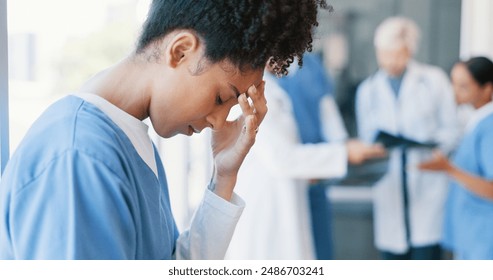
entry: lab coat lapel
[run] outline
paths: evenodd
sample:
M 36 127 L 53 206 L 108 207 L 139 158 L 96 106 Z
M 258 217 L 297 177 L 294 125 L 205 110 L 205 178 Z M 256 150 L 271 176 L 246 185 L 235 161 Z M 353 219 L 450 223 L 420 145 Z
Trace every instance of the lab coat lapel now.
M 416 98 L 415 91 L 416 93 L 416 88 L 419 84 L 419 76 L 416 70 L 416 66 L 414 62 L 409 62 L 404 75 L 399 94 L 399 103 L 407 102 L 411 98 Z
M 408 62 L 408 65 L 402 83 L 398 100 L 398 108 L 400 133 L 409 137 L 414 138 L 416 135 L 415 126 L 412 125 L 413 123 L 420 122 L 419 116 L 425 116 L 432 109 L 434 102 L 433 97 L 430 93 L 430 85 L 426 82 L 426 77 L 422 75 L 422 71 L 419 71 L 419 66 L 414 61 Z
M 380 118 L 381 121 L 380 126 L 383 130 L 385 130 L 391 133 L 398 133 L 399 113 L 399 109 L 397 105 L 398 100 L 391 87 L 389 83 L 387 74 L 381 70 L 377 72 L 376 81 L 378 90 L 376 101 L 381 105 L 379 114 L 383 117 Z

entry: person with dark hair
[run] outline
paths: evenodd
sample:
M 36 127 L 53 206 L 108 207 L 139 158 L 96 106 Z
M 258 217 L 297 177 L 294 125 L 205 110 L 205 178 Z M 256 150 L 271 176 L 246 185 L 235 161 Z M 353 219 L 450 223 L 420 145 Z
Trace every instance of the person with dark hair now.
M 420 169 L 445 172 L 451 179 L 447 200 L 442 245 L 453 253 L 455 259 L 493 259 L 493 223 L 490 219 L 493 215 L 493 107 L 492 99 L 493 93 L 493 62 L 485 57 L 475 57 L 463 62 L 459 62 L 455 64 L 451 72 L 451 76 L 457 104 L 469 103 L 476 109 L 467 125 L 464 137 L 450 162 L 442 153 L 437 152 L 431 160 L 420 164 Z
M 312 48 L 312 30 L 317 24 L 317 8 L 328 7 L 324 0 L 275 0 L 267 1 L 245 0 L 229 1 L 153 0 L 135 52 L 114 65 L 92 77 L 76 92 L 59 100 L 47 109 L 32 126 L 5 169 L 0 186 L 0 259 L 222 259 L 245 203 L 233 192 L 240 166 L 255 140 L 257 130 L 267 111 L 264 93 L 263 70 L 268 63 L 277 75 L 284 75 L 295 57 L 302 64 L 303 53 Z M 148 127 L 142 121 L 148 118 L 159 136 L 168 138 L 178 134 L 192 135 L 206 128 L 212 128 L 211 148 L 214 159 L 213 176 L 188 230 L 179 234 L 172 215 L 165 172 L 158 154 L 147 133 Z M 233 122 L 226 119 L 231 107 L 239 103 L 243 114 Z

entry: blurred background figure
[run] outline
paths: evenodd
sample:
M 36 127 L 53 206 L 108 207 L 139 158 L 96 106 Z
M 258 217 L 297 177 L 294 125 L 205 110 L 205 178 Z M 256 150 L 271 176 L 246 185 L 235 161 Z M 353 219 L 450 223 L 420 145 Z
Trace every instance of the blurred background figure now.
M 374 40 L 379 70 L 362 82 L 357 91 L 356 109 L 359 137 L 369 143 L 373 142 L 378 132 L 383 131 L 422 142 L 436 142 L 445 154 L 453 149 L 457 140 L 457 132 L 456 109 L 450 84 L 444 71 L 437 67 L 416 62 L 413 58 L 419 42 L 419 29 L 412 20 L 402 17 L 391 17 L 382 22 L 376 29 Z M 410 149 L 406 150 L 398 148 L 390 152 L 389 173 L 374 186 L 374 220 L 375 244 L 384 259 L 441 259 L 441 249 L 439 243 L 441 239 L 443 207 L 446 195 L 447 179 L 443 174 L 424 173 L 412 167 L 431 156 L 431 149 Z
M 317 54 L 306 54 L 302 69 L 293 68 L 289 75 L 280 79 L 279 84 L 286 92 L 290 98 L 300 140 L 302 144 L 313 144 L 331 142 L 342 146 L 348 135 L 333 95 L 333 83 L 325 70 L 321 56 Z M 331 213 L 329 201 L 326 194 L 327 184 L 312 178 L 308 191 L 309 206 L 312 236 L 315 248 L 316 259 L 333 259 L 331 220 Z M 333 164 L 340 164 L 338 161 Z
M 311 223 L 308 190 L 309 181 L 313 179 L 332 178 L 342 178 L 346 174 L 348 161 L 352 163 L 360 163 L 369 158 L 384 155 L 383 149 L 377 145 L 368 145 L 356 140 L 344 142 L 346 135 L 340 123 L 340 118 L 334 122 L 339 123 L 338 132 L 340 141 L 325 142 L 321 124 L 324 118 L 337 113 L 334 102 L 327 98 L 326 85 L 301 88 L 302 94 L 292 101 L 289 95 L 278 83 L 278 79 L 266 71 L 264 78 L 266 82 L 266 97 L 269 111 L 257 136 L 255 146 L 243 164 L 238 179 L 235 191 L 242 196 L 247 204 L 236 230 L 228 251 L 227 257 L 231 259 L 315 259 L 314 243 L 311 231 Z M 313 143 L 308 142 L 304 145 L 296 120 L 296 113 L 306 113 L 309 108 L 320 114 L 307 114 L 303 116 L 309 126 L 303 134 L 306 140 L 313 139 Z M 315 57 L 309 57 L 302 69 L 298 70 L 294 75 L 300 74 L 305 70 L 313 74 L 317 69 L 306 70 L 316 65 Z M 330 232 L 324 232 L 324 238 L 330 242 Z M 306 93 L 308 100 L 301 100 Z M 319 77 L 310 79 L 316 82 Z M 317 91 L 314 93 L 307 93 L 311 90 Z M 295 106 L 302 106 L 297 111 Z
M 441 153 L 436 153 L 433 159 L 420 165 L 421 169 L 436 171 L 443 171 L 452 178 L 447 199 L 444 227 L 443 247 L 453 252 L 454 258 L 459 259 L 493 259 L 493 223 L 491 219 L 493 215 L 493 107 L 492 99 L 493 91 L 493 62 L 485 57 L 474 57 L 467 61 L 456 63 L 451 72 L 451 76 L 457 104 L 471 104 L 475 110 L 465 129 L 465 134 L 451 162 Z

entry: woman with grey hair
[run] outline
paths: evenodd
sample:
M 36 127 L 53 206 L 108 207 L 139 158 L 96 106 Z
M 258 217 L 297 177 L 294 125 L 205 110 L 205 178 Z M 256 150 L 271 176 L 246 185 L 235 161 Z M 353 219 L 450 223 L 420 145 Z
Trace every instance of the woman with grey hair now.
M 437 148 L 446 153 L 450 152 L 455 146 L 458 136 L 456 110 L 452 88 L 445 72 L 437 67 L 416 62 L 413 58 L 416 52 L 419 41 L 419 29 L 412 20 L 401 17 L 393 17 L 385 20 L 376 29 L 374 41 L 379 70 L 361 83 L 357 90 L 356 109 L 359 137 L 366 142 L 374 142 L 379 132 L 384 132 L 421 142 L 432 142 L 437 144 Z M 390 160 L 388 173 L 374 185 L 374 226 L 376 247 L 381 251 L 383 259 L 441 259 L 441 250 L 440 246 L 442 217 L 447 187 L 447 178 L 441 174 L 425 173 L 416 168 L 417 164 L 431 156 L 432 148 L 419 148 L 400 145 L 389 149 Z

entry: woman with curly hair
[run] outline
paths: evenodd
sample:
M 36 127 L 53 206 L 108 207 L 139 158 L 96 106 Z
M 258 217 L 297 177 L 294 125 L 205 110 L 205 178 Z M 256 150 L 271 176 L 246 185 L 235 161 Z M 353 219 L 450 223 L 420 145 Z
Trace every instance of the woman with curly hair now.
M 267 62 L 278 75 L 286 74 L 290 63 L 297 57 L 301 65 L 303 53 L 311 48 L 312 30 L 317 24 L 317 10 L 319 6 L 327 7 L 324 1 L 276 0 L 269 1 L 251 0 L 223 1 L 153 0 L 135 52 L 114 65 L 89 79 L 78 91 L 63 98 L 48 108 L 34 124 L 6 167 L 0 186 L 0 259 L 222 259 L 245 203 L 233 192 L 240 166 L 255 140 L 257 130 L 267 111 L 264 93 L 263 70 Z M 148 127 L 141 121 L 148 118 L 159 136 L 168 138 L 178 134 L 192 135 L 206 128 L 212 128 L 212 149 L 215 173 L 188 230 L 179 234 L 172 216 L 165 173 L 160 159 L 147 133 Z M 236 121 L 225 121 L 231 107 L 239 103 L 243 114 Z

